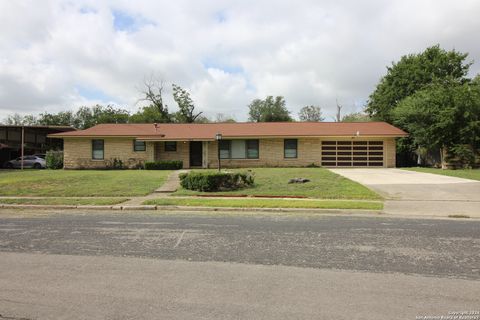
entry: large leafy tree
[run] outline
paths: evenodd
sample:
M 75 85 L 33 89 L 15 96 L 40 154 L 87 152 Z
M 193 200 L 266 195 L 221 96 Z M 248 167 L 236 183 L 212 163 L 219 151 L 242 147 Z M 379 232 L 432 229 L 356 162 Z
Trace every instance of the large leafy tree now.
M 406 129 L 410 134 L 413 141 L 417 146 L 430 150 L 439 148 L 442 165 L 444 168 L 447 154 L 459 157 L 464 157 L 467 147 L 470 151 L 470 161 L 472 161 L 475 150 L 479 147 L 480 139 L 480 85 L 474 82 L 461 84 L 451 83 L 433 84 L 417 92 L 401 101 L 394 110 L 392 114 L 396 124 Z
M 427 48 L 424 52 L 417 54 L 412 54 L 401 57 L 400 61 L 393 63 L 391 67 L 387 67 L 387 74 L 382 78 L 372 94 L 370 95 L 366 110 L 368 114 L 376 119 L 389 122 L 392 122 L 392 111 L 403 99 L 428 86 L 434 83 L 447 83 L 455 82 L 460 83 L 464 82 L 470 66 L 472 62 L 465 62 L 468 54 L 458 52 L 454 50 L 448 51 L 441 49 L 439 45 Z
M 173 96 L 175 101 L 179 107 L 179 111 L 174 114 L 174 118 L 176 122 L 185 123 L 192 123 L 197 122 L 197 120 L 204 120 L 203 116 L 201 119 L 200 118 L 203 112 L 196 112 L 195 107 L 193 101 L 190 96 L 190 94 L 186 90 L 175 84 L 172 85 L 173 91 Z
M 269 96 L 265 99 L 256 99 L 252 101 L 249 105 L 249 120 L 253 122 L 268 122 L 289 121 L 293 121 L 287 108 L 284 97 L 280 96 L 275 97 Z
M 299 113 L 300 122 L 301 121 L 319 122 L 324 120 L 324 117 L 322 117 L 322 112 L 320 107 L 319 106 L 309 105 L 311 106 L 306 106 L 301 109 Z

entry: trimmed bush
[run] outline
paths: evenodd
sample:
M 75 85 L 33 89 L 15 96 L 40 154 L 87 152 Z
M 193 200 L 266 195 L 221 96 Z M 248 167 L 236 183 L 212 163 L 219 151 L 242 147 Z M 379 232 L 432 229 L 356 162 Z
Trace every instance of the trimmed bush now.
M 254 185 L 254 178 L 250 173 L 244 172 L 226 173 L 228 172 L 192 172 L 190 173 L 180 175 L 181 185 L 183 188 L 191 190 L 208 192 L 217 191 L 225 191 L 234 190 Z
M 177 160 L 162 160 L 164 161 L 147 162 L 146 161 L 144 166 L 146 170 L 178 170 L 183 168 L 183 161 Z
M 64 164 L 64 160 L 63 151 L 57 151 L 51 150 L 46 152 L 46 159 L 45 157 L 46 163 L 46 167 L 49 169 L 62 169 Z
M 119 170 L 126 169 L 122 160 L 120 159 L 114 158 L 107 161 L 106 165 L 106 169 L 115 170 Z

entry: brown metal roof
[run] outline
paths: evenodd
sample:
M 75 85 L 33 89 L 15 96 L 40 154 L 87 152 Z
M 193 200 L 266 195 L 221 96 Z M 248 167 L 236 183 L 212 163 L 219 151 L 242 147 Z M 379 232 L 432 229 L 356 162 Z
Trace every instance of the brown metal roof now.
M 215 140 L 215 133 L 221 133 L 224 138 L 273 137 L 287 137 L 354 136 L 358 134 L 362 136 L 387 136 L 398 137 L 408 135 L 404 131 L 385 122 L 273 122 L 249 123 L 217 123 L 195 124 L 157 124 L 156 128 L 154 124 L 101 124 L 85 130 L 67 132 L 48 135 L 52 137 L 132 137 L 144 140 Z
M 0 128 L 22 128 L 22 127 L 26 129 L 49 129 L 59 131 L 72 131 L 76 130 L 76 129 L 70 126 L 66 126 L 48 125 L 10 125 L 0 124 Z

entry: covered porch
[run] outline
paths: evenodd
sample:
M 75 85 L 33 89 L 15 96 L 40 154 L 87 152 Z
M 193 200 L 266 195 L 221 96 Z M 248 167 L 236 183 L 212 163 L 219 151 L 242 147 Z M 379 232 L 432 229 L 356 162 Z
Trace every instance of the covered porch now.
M 189 140 L 177 141 L 154 141 L 154 161 L 173 160 L 179 160 L 183 161 L 183 168 L 208 168 L 211 161 L 217 159 L 210 159 L 212 155 L 217 153 L 216 144 L 215 147 L 211 141 L 203 141 Z

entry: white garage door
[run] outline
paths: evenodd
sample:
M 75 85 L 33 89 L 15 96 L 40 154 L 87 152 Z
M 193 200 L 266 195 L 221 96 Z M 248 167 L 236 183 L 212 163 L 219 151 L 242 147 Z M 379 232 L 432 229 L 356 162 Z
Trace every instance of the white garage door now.
M 382 167 L 384 164 L 384 150 L 383 141 L 322 141 L 322 157 L 321 162 L 322 166 L 349 167 Z

